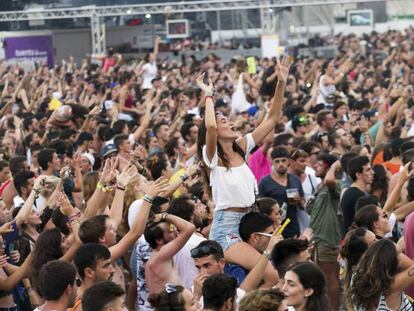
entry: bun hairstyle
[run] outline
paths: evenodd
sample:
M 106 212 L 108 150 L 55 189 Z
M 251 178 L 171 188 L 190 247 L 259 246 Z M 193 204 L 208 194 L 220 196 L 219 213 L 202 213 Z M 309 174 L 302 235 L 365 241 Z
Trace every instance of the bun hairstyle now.
M 185 311 L 185 302 L 182 293 L 184 291 L 184 287 L 176 285 L 167 284 L 165 288 L 162 292 L 158 293 L 154 293 L 149 295 L 148 300 L 152 307 L 154 311 Z

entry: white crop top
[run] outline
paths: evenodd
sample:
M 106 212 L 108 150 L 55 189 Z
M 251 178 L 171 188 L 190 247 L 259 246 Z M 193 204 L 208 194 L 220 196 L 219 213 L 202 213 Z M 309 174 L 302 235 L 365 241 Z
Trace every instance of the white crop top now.
M 252 172 L 246 163 L 246 162 L 240 166 L 227 169 L 226 167 L 218 166 L 218 160 L 217 147 L 211 162 L 208 160 L 206 146 L 203 146 L 203 160 L 210 169 L 210 185 L 212 189 L 212 198 L 215 204 L 215 210 L 222 210 L 233 207 L 249 207 L 254 204 L 257 187 L 257 182 Z M 246 148 L 246 160 L 247 156 L 256 145 L 254 141 L 251 132 L 245 136 L 247 141 Z

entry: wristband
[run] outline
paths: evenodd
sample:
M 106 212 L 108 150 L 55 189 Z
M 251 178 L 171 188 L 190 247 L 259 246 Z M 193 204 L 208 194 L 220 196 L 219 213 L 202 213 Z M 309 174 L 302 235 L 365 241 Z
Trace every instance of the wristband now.
M 96 185 L 97 189 L 101 189 L 105 187 L 105 185 L 98 181 L 97 186 Z
M 74 219 L 79 217 L 81 216 L 81 212 L 80 211 L 76 211 L 78 212 L 68 217 L 69 221 L 74 220 Z
M 117 184 L 116 187 L 116 189 L 121 191 L 125 191 L 126 188 L 121 186 Z
M 164 221 L 165 221 L 167 217 L 169 214 L 167 213 L 162 213 L 161 220 Z
M 98 182 L 96 187 L 97 189 L 103 191 L 101 192 L 106 192 L 110 191 L 110 189 L 107 185 L 101 184 L 103 183 Z
M 209 95 L 207 95 L 206 97 L 205 95 L 205 100 L 206 102 L 209 97 L 212 101 L 214 101 L 213 96 Z
M 154 196 L 147 194 L 145 194 L 144 197 L 146 197 L 150 200 L 152 201 L 156 198 Z
M 152 204 L 154 199 L 153 197 L 146 194 L 145 194 L 143 198 L 143 200 L 150 204 Z

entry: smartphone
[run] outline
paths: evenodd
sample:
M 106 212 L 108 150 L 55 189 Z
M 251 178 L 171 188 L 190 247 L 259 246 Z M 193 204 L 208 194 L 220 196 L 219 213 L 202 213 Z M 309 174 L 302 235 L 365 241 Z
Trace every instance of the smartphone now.
M 204 79 L 203 80 L 204 84 L 208 85 L 209 83 L 209 76 L 207 71 L 205 72 L 204 73 Z
M 10 255 L 15 249 L 14 243 L 9 243 L 8 250 L 8 254 Z

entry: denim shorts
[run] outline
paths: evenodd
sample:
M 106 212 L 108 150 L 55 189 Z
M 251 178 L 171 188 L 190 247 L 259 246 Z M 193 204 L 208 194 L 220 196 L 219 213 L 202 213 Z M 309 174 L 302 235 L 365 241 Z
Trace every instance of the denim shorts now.
M 250 211 L 247 207 L 245 212 L 235 212 L 223 210 L 215 211 L 212 225 L 209 238 L 219 243 L 222 247 L 224 251 L 234 244 L 242 240 L 239 233 L 239 225 L 242 217 Z

